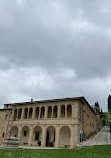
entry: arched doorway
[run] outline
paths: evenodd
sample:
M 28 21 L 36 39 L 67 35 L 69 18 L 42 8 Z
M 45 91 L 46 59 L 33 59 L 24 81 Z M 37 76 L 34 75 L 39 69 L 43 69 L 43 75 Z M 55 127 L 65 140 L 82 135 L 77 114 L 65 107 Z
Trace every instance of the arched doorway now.
M 25 108 L 24 117 L 24 119 L 27 119 L 28 117 L 28 108 Z
M 14 109 L 14 118 L 13 116 L 14 121 L 17 120 L 17 109 Z
M 33 110 L 32 106 L 29 110 L 29 119 L 32 119 Z
M 41 109 L 41 113 L 40 118 L 44 118 L 45 111 L 45 107 L 42 107 Z
M 36 107 L 36 111 L 35 116 L 36 119 L 39 118 L 39 107 Z
M 58 108 L 57 106 L 54 106 L 53 113 L 53 118 L 57 118 L 57 114 Z
M 61 117 L 65 117 L 65 105 L 62 105 L 61 108 Z
M 47 129 L 46 138 L 46 146 L 50 147 L 54 147 L 55 145 L 55 128 L 51 126 L 50 125 Z
M 18 112 L 18 119 L 21 119 L 22 109 L 19 109 Z
M 34 129 L 34 130 L 33 134 L 34 132 L 33 137 L 33 141 L 32 145 L 35 146 L 41 146 L 42 134 L 42 128 L 40 126 L 36 126 Z
M 67 107 L 67 117 L 72 117 L 72 106 L 69 104 Z
M 65 145 L 71 146 L 70 145 L 70 128 L 67 126 L 63 126 L 60 130 L 60 147 L 65 147 Z
M 11 130 L 11 132 L 10 136 L 13 137 L 18 137 L 18 127 L 17 126 L 13 126 Z
M 24 126 L 22 129 L 21 143 L 21 145 L 25 145 L 28 146 L 29 134 L 29 127 L 28 126 Z
M 48 118 L 51 118 L 52 112 L 52 107 L 50 105 L 48 108 Z

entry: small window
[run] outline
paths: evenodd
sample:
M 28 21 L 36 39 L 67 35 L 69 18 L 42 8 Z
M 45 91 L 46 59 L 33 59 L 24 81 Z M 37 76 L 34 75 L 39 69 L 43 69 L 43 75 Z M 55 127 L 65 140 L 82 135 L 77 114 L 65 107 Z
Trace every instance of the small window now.
M 4 132 L 2 135 L 2 138 L 4 138 L 5 134 Z
M 27 134 L 27 131 L 24 131 L 24 135 L 26 138 Z

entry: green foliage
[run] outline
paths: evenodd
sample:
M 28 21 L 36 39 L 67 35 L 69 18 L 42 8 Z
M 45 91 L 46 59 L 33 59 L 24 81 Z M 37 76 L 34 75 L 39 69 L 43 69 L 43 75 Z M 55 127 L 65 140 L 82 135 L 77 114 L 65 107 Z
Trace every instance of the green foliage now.
M 108 112 L 111 111 L 111 95 L 109 95 L 108 98 Z
M 87 140 L 88 139 L 95 134 L 96 134 L 96 131 L 94 131 L 90 132 L 87 136 Z
M 111 126 L 111 112 L 108 112 L 106 115 L 105 121 L 106 119 L 106 124 L 109 126 Z
M 94 105 L 96 114 L 99 114 L 100 112 L 100 107 L 98 102 L 95 102 L 95 107 Z

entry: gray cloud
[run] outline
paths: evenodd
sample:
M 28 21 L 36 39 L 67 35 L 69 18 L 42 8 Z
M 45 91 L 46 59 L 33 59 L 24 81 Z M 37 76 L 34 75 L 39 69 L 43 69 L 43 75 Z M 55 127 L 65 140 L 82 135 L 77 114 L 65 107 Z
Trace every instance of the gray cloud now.
M 27 101 L 32 97 L 35 99 L 45 99 L 65 97 L 84 96 L 88 99 L 89 102 L 92 106 L 96 100 L 100 102 L 101 106 L 104 110 L 107 110 L 107 98 L 111 91 L 111 68 L 110 56 L 111 44 L 110 46 L 111 40 L 111 2 L 108 0 L 105 1 L 101 0 L 94 0 L 93 2 L 86 0 L 85 1 L 79 0 L 78 1 L 72 0 L 67 1 L 65 0 L 48 0 L 47 2 L 44 0 L 39 1 L 37 0 L 11 0 L 10 2 L 6 0 L 1 0 L 0 3 L 0 75 L 1 73 L 0 84 L 1 89 L 0 95 L 0 103 Z

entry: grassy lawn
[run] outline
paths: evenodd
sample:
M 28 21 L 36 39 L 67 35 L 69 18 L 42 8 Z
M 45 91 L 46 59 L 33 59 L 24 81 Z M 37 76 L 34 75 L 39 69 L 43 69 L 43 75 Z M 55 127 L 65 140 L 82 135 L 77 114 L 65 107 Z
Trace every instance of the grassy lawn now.
M 111 145 L 105 145 L 103 146 L 97 146 L 83 147 L 79 147 L 72 149 L 51 149 L 53 150 L 49 149 L 48 150 L 46 149 L 30 149 L 16 150 L 12 150 L 0 149 L 0 158 L 111 158 Z

